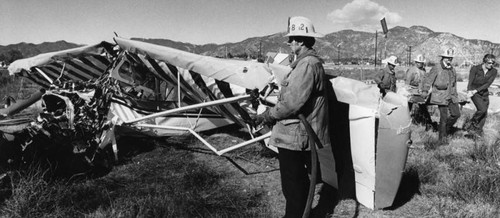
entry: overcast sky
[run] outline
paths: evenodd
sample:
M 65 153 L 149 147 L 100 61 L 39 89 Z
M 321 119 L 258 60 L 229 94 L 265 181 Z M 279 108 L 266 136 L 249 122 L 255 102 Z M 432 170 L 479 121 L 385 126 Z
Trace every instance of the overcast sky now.
M 496 0 L 460 0 L 308 0 L 0 0 L 0 22 L 2 26 L 0 33 L 0 45 L 16 44 L 20 42 L 37 43 L 64 40 L 68 42 L 83 44 L 93 44 L 102 41 L 111 41 L 115 31 L 121 37 L 159 38 L 198 44 L 236 42 L 252 37 L 263 36 L 285 31 L 288 16 L 304 16 L 310 18 L 314 24 L 316 31 L 326 34 L 346 29 L 351 29 L 372 32 L 381 30 L 380 19 L 385 16 L 389 28 L 400 26 L 409 27 L 415 25 L 425 26 L 436 32 L 449 32 L 468 39 L 481 39 L 500 44 L 500 1 Z

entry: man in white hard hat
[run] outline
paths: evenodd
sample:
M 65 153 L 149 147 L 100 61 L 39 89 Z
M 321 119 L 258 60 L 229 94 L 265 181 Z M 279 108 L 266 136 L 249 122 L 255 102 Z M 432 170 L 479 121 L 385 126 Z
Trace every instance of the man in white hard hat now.
M 424 68 L 425 60 L 425 59 L 423 55 L 417 55 L 416 59 L 414 61 L 415 65 L 408 69 L 406 76 L 405 85 L 406 83 L 408 91 L 412 94 L 418 94 L 420 89 L 421 83 L 426 73 L 425 66 Z
M 416 124 L 420 123 L 426 126 L 426 130 L 429 130 L 432 126 L 432 121 L 426 105 L 424 99 L 420 95 L 420 91 L 422 88 L 423 81 L 426 75 L 425 64 L 426 61 L 423 55 L 419 54 L 414 61 L 415 65 L 408 69 L 405 82 L 407 90 L 411 96 L 409 99 L 409 107 L 413 121 Z
M 395 67 L 398 65 L 396 56 L 391 56 L 383 61 L 387 63 L 387 67 L 382 69 L 382 70 L 377 73 L 374 79 L 375 82 L 379 88 L 381 93 L 385 96 L 386 93 L 390 91 L 392 92 L 396 92 L 396 84 Z
M 456 72 L 451 63 L 454 56 L 454 49 L 447 49 L 440 55 L 441 59 L 440 63 L 431 69 L 422 86 L 422 96 L 428 96 L 428 91 L 432 88 L 429 101 L 430 104 L 438 105 L 440 113 L 439 130 L 439 139 L 441 144 L 448 144 L 447 136 L 452 132 L 453 125 L 454 125 L 460 116 L 460 110 L 458 104 L 459 99 L 458 98 L 456 78 Z
M 477 110 L 472 117 L 470 124 L 469 131 L 476 136 L 482 136 L 483 130 L 482 130 L 486 120 L 487 112 L 489 105 L 489 94 L 488 87 L 492 84 L 495 79 L 497 75 L 497 70 L 493 66 L 495 63 L 495 56 L 492 54 L 486 54 L 483 58 L 483 63 L 472 67 L 469 73 L 469 79 L 467 89 L 475 106 Z
M 312 48 L 315 43 L 315 39 L 324 36 L 316 32 L 311 21 L 304 17 L 291 17 L 288 21 L 288 45 L 296 58 L 290 65 L 292 70 L 280 84 L 280 93 L 276 105 L 254 119 L 255 124 L 263 124 L 274 125 L 269 143 L 278 148 L 278 155 L 282 187 L 282 191 L 286 200 L 285 217 L 302 217 L 306 204 L 310 180 L 308 175 L 311 159 L 311 146 L 316 146 L 310 143 L 308 134 L 298 118 L 299 113 L 304 115 L 321 142 L 323 146 L 330 146 L 329 128 L 328 101 L 327 89 L 329 84 L 323 68 L 323 62 L 319 57 L 316 51 Z

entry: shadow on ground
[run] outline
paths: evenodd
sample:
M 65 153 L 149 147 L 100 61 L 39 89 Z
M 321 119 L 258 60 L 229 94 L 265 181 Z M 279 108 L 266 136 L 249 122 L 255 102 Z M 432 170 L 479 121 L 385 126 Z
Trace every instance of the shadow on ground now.
M 337 205 L 339 201 L 339 194 L 337 189 L 325 183 L 322 188 L 319 194 L 320 197 L 317 206 L 312 209 L 310 217 L 313 218 L 323 218 L 328 216 L 329 215 L 333 214 L 334 210 Z
M 395 210 L 402 206 L 411 200 L 415 194 L 420 194 L 420 181 L 418 173 L 418 171 L 412 168 L 408 169 L 410 170 L 404 172 L 403 175 L 402 180 L 394 201 L 393 206 L 385 209 L 390 210 Z

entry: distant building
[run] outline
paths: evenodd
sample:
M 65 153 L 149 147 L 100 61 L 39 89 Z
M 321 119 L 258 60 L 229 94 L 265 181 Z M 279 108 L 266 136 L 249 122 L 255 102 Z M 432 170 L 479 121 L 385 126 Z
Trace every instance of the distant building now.
M 374 80 L 370 79 L 366 80 L 365 79 L 364 83 L 369 85 L 373 84 L 377 84 L 376 83 Z

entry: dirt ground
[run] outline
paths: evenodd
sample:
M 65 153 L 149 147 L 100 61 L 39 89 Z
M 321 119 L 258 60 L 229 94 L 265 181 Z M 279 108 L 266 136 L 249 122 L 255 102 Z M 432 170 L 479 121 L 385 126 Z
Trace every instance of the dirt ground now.
M 272 211 L 267 217 L 280 217 L 284 216 L 285 201 L 281 191 L 280 177 L 279 172 L 279 165 L 275 154 L 271 151 L 258 144 L 254 144 L 250 145 L 246 148 L 235 150 L 222 156 L 218 156 L 205 147 L 202 143 L 195 142 L 182 149 L 190 150 L 195 158 L 197 162 L 203 163 L 218 171 L 224 172 L 230 175 L 224 182 L 228 184 L 241 184 L 242 192 L 247 192 L 251 190 L 263 190 L 268 194 L 264 199 Z M 339 194 L 337 189 L 321 183 L 316 186 L 316 190 L 315 199 L 313 203 L 312 217 L 416 217 L 427 216 L 424 214 L 412 214 L 416 212 L 419 213 L 422 209 L 415 210 L 415 207 L 420 207 L 422 203 L 412 203 L 412 199 L 419 199 L 415 194 L 418 193 L 417 179 L 410 176 L 404 176 L 402 183 L 403 190 L 397 197 L 393 207 L 382 210 L 372 210 L 358 203 L 352 198 L 339 199 Z M 235 144 L 240 143 L 244 139 L 233 134 L 223 133 L 219 133 L 208 136 L 207 141 L 212 144 L 222 143 L 222 142 Z M 255 153 L 257 150 L 259 154 Z

